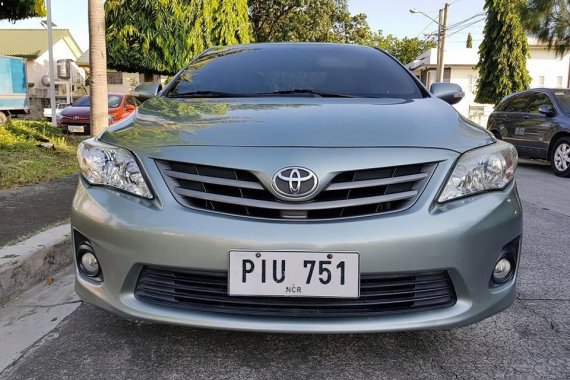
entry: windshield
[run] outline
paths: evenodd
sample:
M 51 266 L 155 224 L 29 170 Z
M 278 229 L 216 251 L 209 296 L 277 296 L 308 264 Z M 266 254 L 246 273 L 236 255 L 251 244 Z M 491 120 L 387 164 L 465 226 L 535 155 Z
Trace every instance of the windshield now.
M 118 108 L 121 102 L 122 98 L 121 96 L 115 95 L 109 95 L 108 98 L 108 107 L 111 108 Z M 76 101 L 72 106 L 75 107 L 89 107 L 90 105 L 90 98 L 89 96 L 85 96 Z
M 570 114 L 570 90 L 555 90 L 554 93 L 556 97 L 558 103 L 560 107 L 565 114 Z
M 388 55 L 373 48 L 351 45 L 284 44 L 280 45 L 221 48 L 208 53 L 191 63 L 182 73 L 166 96 L 173 97 L 195 96 L 201 97 L 262 96 L 336 96 L 359 97 L 422 98 L 423 93 L 410 74 Z

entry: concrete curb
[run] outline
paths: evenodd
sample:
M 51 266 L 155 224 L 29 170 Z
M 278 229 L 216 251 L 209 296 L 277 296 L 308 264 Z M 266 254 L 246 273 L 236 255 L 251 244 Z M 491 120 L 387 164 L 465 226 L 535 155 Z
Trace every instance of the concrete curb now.
M 64 224 L 42 232 L 22 242 L 13 245 L 0 248 L 0 305 L 4 304 L 18 296 L 47 277 L 56 273 L 73 262 L 71 242 L 71 229 L 70 224 Z

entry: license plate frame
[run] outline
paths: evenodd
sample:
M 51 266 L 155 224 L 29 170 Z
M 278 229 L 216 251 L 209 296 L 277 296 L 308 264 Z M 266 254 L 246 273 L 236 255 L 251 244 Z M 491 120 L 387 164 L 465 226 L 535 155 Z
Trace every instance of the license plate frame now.
M 356 251 L 314 251 L 296 250 L 262 251 L 235 249 L 228 252 L 228 275 L 227 292 L 229 296 L 260 297 L 258 296 L 281 297 L 330 298 L 347 299 L 355 299 L 360 297 L 360 254 Z M 285 274 L 281 273 L 284 279 L 281 284 L 275 282 L 273 265 L 277 265 L 277 273 L 281 266 L 285 265 Z M 323 284 L 319 279 L 327 280 L 326 268 L 330 270 L 330 283 Z M 263 269 L 262 260 L 266 260 L 265 269 L 265 283 L 261 282 Z M 254 268 L 244 266 L 243 260 L 251 260 Z M 313 265 L 313 271 L 310 283 L 305 283 L 309 278 L 309 272 Z M 247 283 L 247 275 L 252 275 L 254 279 Z M 341 285 L 341 278 L 343 274 L 345 283 Z M 275 260 L 281 260 L 279 264 L 273 264 Z M 246 275 L 246 283 L 241 282 L 244 278 Z M 309 261 L 308 265 L 304 267 L 305 261 Z M 326 269 L 320 273 L 321 266 Z M 339 267 L 343 261 L 344 268 Z M 251 272 L 243 273 L 250 269 Z M 294 269 L 300 269 L 296 273 Z M 310 261 L 315 261 L 312 265 Z
M 84 133 L 85 131 L 85 126 L 83 125 L 68 125 L 67 128 L 69 133 Z

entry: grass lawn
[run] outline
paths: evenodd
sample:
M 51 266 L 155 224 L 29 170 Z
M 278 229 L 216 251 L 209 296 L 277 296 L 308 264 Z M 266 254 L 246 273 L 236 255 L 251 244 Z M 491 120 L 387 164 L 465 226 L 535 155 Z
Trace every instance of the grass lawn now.
M 13 186 L 29 184 L 58 178 L 79 172 L 76 156 L 76 149 L 79 142 L 86 137 L 64 136 L 60 130 L 52 127 L 49 123 L 41 121 L 27 121 L 13 120 L 13 121 L 0 126 L 0 188 L 8 188 Z M 53 148 L 38 147 L 38 144 L 48 141 L 53 144 Z

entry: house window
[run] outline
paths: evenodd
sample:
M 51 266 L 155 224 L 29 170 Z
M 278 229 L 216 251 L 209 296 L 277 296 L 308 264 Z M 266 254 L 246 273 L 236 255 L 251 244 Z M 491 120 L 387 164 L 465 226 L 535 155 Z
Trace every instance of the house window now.
M 557 87 L 561 88 L 562 86 L 563 88 L 563 77 L 561 76 L 557 76 Z
M 121 72 L 107 72 L 107 84 L 114 85 L 122 85 L 123 83 L 123 76 Z
M 538 79 L 538 84 L 540 87 L 544 87 L 545 83 L 545 77 L 543 76 L 539 76 Z

